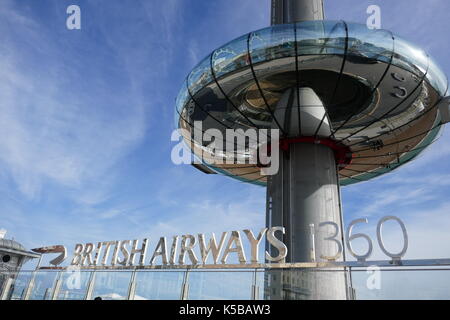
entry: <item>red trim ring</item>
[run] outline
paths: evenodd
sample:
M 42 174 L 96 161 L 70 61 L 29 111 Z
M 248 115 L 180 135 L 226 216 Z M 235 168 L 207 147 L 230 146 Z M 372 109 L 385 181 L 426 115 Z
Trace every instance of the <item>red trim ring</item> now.
M 338 170 L 341 170 L 352 163 L 352 153 L 349 147 L 337 143 L 333 140 L 325 138 L 323 139 L 310 136 L 303 136 L 305 137 L 287 138 L 280 139 L 279 143 L 280 149 L 284 151 L 288 151 L 291 144 L 298 143 L 307 143 L 318 144 L 326 146 L 332 149 L 334 153 L 337 166 L 338 166 Z M 270 150 L 270 144 L 267 149 Z

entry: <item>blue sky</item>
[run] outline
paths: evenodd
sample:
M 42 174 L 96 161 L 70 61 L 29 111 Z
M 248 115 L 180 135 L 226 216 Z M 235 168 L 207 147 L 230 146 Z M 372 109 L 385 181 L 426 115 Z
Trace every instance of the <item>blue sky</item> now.
M 269 1 L 253 0 L 199 1 L 195 0 L 99 1 L 1 0 L 0 5 L 0 179 L 0 227 L 8 230 L 8 237 L 13 237 L 29 248 L 55 244 L 66 244 L 70 250 L 77 243 L 150 237 L 151 249 L 159 236 L 217 232 L 250 228 L 256 232 L 265 225 L 265 189 L 221 176 L 205 175 L 189 166 L 172 164 L 170 158 L 175 99 L 186 75 L 201 58 L 222 44 L 243 34 L 269 25 Z M 365 231 L 372 234 L 380 217 L 394 214 L 404 219 L 410 238 L 409 258 L 450 257 L 450 162 L 449 130 L 444 130 L 441 138 L 414 162 L 393 173 L 373 181 L 343 188 L 344 213 L 346 224 L 355 218 L 368 217 L 370 222 Z M 422 47 L 436 59 L 446 74 L 450 74 L 448 20 L 450 4 L 447 0 L 405 1 L 328 0 L 326 4 L 326 18 L 366 23 L 366 7 L 375 3 L 382 9 L 382 26 Z M 81 6 L 82 30 L 67 30 L 66 25 L 66 8 L 73 3 Z M 400 230 L 393 224 L 385 230 L 392 250 L 399 248 Z M 373 236 L 375 257 L 383 258 Z

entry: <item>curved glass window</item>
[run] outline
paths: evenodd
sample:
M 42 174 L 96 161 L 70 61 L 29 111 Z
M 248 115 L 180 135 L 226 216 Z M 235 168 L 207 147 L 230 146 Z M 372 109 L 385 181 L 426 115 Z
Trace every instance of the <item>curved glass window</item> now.
M 388 63 L 390 62 L 394 48 L 394 42 L 392 33 L 388 31 L 380 29 L 376 30 L 369 30 L 366 25 L 354 24 L 348 24 L 348 55 L 352 55 L 365 58 L 381 61 Z
M 175 112 L 174 115 L 174 122 L 175 128 L 177 128 L 181 127 L 181 121 L 184 121 L 178 112 Z
M 182 85 L 181 89 L 177 97 L 176 102 L 176 108 L 179 114 L 182 110 L 186 103 L 190 98 L 189 93 L 187 89 L 187 80 L 185 80 Z
M 293 24 L 286 24 L 284 25 L 278 25 L 253 32 L 250 37 L 250 52 L 253 64 L 260 62 L 286 57 L 291 57 L 295 56 L 295 34 Z
M 296 24 L 297 32 L 298 55 L 327 54 L 336 54 L 341 55 L 345 54 L 345 49 L 347 37 L 345 29 L 345 24 L 341 21 L 304 21 Z
M 396 168 L 397 164 L 392 164 L 392 168 L 385 168 L 387 159 L 376 146 L 392 140 L 387 133 L 412 121 L 416 122 L 400 132 L 405 137 L 414 135 L 414 128 L 431 126 L 430 121 L 435 120 L 435 114 L 431 113 L 420 122 L 415 120 L 437 99 L 436 95 L 448 94 L 448 79 L 435 62 L 421 49 L 400 38 L 395 37 L 387 30 L 372 30 L 361 24 L 347 24 L 342 21 L 307 21 L 298 23 L 272 26 L 242 36 L 215 50 L 194 68 L 183 85 L 176 102 L 178 114 L 182 114 L 183 122 L 176 114 L 177 126 L 193 131 L 189 126 L 192 121 L 203 121 L 204 129 L 247 128 L 251 127 L 264 128 L 280 127 L 283 132 L 293 114 L 285 112 L 286 106 L 295 103 L 295 88 L 306 86 L 312 88 L 322 101 L 327 111 L 327 116 L 335 130 L 335 137 L 351 145 L 373 147 L 363 139 L 370 138 L 374 146 L 372 152 L 380 156 L 383 161 L 375 161 L 367 168 L 368 174 L 362 176 L 363 180 L 375 177 Z M 213 170 L 241 180 L 263 183 L 258 175 L 231 166 L 225 168 L 219 167 Z M 197 156 L 203 151 L 210 152 L 206 162 L 213 166 L 214 159 L 224 155 L 213 155 L 206 145 L 196 144 L 192 149 Z M 393 141 L 391 151 L 398 153 L 407 144 Z M 347 175 L 352 178 L 358 170 Z M 412 140 L 407 143 L 411 145 L 418 143 Z M 419 82 L 426 76 L 425 83 Z M 189 93 L 196 96 L 191 100 Z M 244 159 L 246 152 L 240 152 Z
M 180 117 L 177 111 L 176 113 L 175 111 L 174 115 L 174 119 L 173 117 L 174 123 L 175 128 L 178 128 L 180 125 L 179 120 L 180 122 Z
M 394 44 L 394 48 L 395 52 L 394 57 L 392 63 L 397 66 L 409 71 L 421 77 L 427 72 L 429 63 L 428 55 L 421 49 L 400 38 L 395 37 Z
M 442 71 L 442 70 L 436 62 L 432 57 L 429 57 L 429 67 L 428 72 L 426 77 L 429 82 L 438 92 L 441 96 L 444 96 L 448 88 L 448 81 L 447 77 Z
M 211 72 L 211 55 L 209 55 L 203 59 L 191 72 L 188 78 L 188 83 L 190 92 L 193 96 L 201 89 L 213 80 Z
M 248 55 L 247 44 L 248 34 L 247 34 L 240 37 L 217 49 L 213 52 L 212 63 L 213 69 L 217 79 L 219 77 L 222 75 L 247 66 L 249 65 L 249 60 Z

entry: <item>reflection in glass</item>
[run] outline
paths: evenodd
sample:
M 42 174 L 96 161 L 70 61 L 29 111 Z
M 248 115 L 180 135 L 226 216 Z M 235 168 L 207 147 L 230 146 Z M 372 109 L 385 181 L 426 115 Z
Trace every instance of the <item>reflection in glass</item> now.
M 247 271 L 223 270 L 217 271 L 201 270 L 190 271 L 188 279 L 189 289 L 188 299 L 238 299 L 247 300 L 252 298 L 252 292 L 256 293 L 256 300 L 269 299 L 310 299 L 318 284 L 310 274 L 316 273 L 333 277 L 337 274 L 343 274 L 348 271 L 324 269 L 308 269 L 286 269 L 256 270 L 252 269 Z M 412 268 L 399 266 L 378 269 L 374 268 L 369 274 L 367 268 L 352 268 L 351 275 L 351 286 L 354 290 L 349 290 L 349 299 L 353 298 L 357 300 L 376 299 L 384 300 L 397 299 L 416 299 L 420 300 L 441 299 L 450 300 L 450 270 L 445 266 Z M 181 292 L 185 271 L 165 271 L 144 270 L 136 272 L 136 281 L 135 300 L 151 299 L 166 300 L 178 300 L 181 296 Z M 126 299 L 132 272 L 124 271 L 96 271 L 95 287 L 93 292 L 92 299 L 99 297 L 103 299 Z M 51 294 L 58 272 L 38 271 L 35 278 L 35 285 L 29 298 L 36 300 L 51 299 Z M 85 290 L 91 272 L 81 271 L 80 290 L 66 284 L 71 274 L 67 272 L 62 275 L 63 283 L 61 287 L 58 299 L 85 299 Z M 31 276 L 33 272 L 20 272 L 17 277 L 12 290 L 11 300 L 19 300 L 23 298 Z M 271 286 L 264 285 L 271 281 Z
M 251 299 L 251 293 L 253 281 L 253 272 L 246 272 L 230 271 L 226 272 L 218 271 L 212 271 L 208 272 L 204 271 L 194 271 L 189 273 L 189 294 L 188 298 L 192 300 L 214 299 L 217 300 L 247 300 Z
M 104 300 L 123 300 L 127 299 L 130 280 L 131 278 L 131 272 L 123 272 L 106 271 L 102 272 L 97 272 L 96 274 L 94 288 L 92 295 L 92 299 L 100 297 Z
M 314 269 L 305 268 L 307 269 L 290 269 L 266 270 L 264 277 L 264 300 L 311 300 L 324 299 L 324 300 L 340 298 L 341 299 L 348 299 L 348 293 L 346 293 L 346 288 L 349 284 L 348 273 L 344 269 L 338 270 Z M 333 285 L 328 284 L 333 283 Z
M 251 33 L 250 40 L 250 52 L 253 64 L 264 61 L 267 61 L 279 58 L 295 56 L 295 32 L 292 24 L 285 25 L 277 25 L 270 28 L 267 28 Z
M 178 111 L 178 113 L 181 113 L 182 110 L 189 98 L 189 93 L 187 89 L 187 80 L 185 80 L 182 85 L 182 88 L 178 95 L 177 99 L 176 100 L 176 108 Z
M 202 88 L 211 82 L 213 79 L 211 72 L 211 55 L 209 55 L 199 63 L 191 72 L 188 78 L 189 89 L 192 95 L 193 96 Z
M 440 95 L 444 96 L 447 90 L 448 86 L 448 81 L 447 77 L 442 71 L 442 70 L 434 59 L 430 57 L 429 62 L 429 67 L 428 72 L 426 77 L 430 84 L 437 90 Z
M 382 270 L 377 273 L 368 274 L 366 270 L 356 271 L 352 271 L 353 286 L 355 290 L 355 295 L 357 300 L 379 300 L 395 300 L 399 299 L 406 300 L 446 300 L 450 299 L 450 278 L 449 276 L 450 270 L 418 270 L 404 269 L 402 270 Z
M 51 299 L 53 289 L 58 272 L 38 272 L 36 275 L 33 288 L 29 300 L 47 300 Z
M 427 54 L 421 49 L 402 39 L 398 37 L 395 37 L 394 44 L 395 52 L 392 64 L 414 73 L 417 76 L 421 77 L 427 72 L 428 68 L 429 61 Z
M 180 299 L 181 291 L 183 280 L 184 272 L 171 272 L 157 271 L 147 272 L 143 271 L 136 273 L 136 285 L 135 300 L 175 300 Z
M 348 24 L 348 55 L 352 55 L 384 62 L 389 63 L 393 54 L 394 46 L 394 42 L 392 33 L 388 31 L 380 29 L 381 30 L 369 30 L 366 25 L 354 24 Z
M 249 61 L 247 51 L 247 43 L 248 35 L 243 35 L 218 49 L 213 52 L 212 63 L 213 69 L 217 79 L 218 78 L 223 75 L 232 71 L 245 67 L 249 65 Z
M 11 289 L 11 294 L 10 299 L 13 300 L 21 300 L 23 299 L 28 285 L 31 278 L 32 274 L 31 272 L 20 272 L 15 280 Z
M 340 21 L 306 21 L 297 24 L 297 36 L 298 54 L 301 55 L 324 54 L 331 54 L 344 55 L 345 53 L 346 32 L 344 23 Z
M 196 104 L 189 97 L 185 82 L 177 100 L 177 109 L 189 123 L 202 120 L 204 130 L 211 128 L 266 128 L 279 127 L 285 131 L 287 124 L 281 117 L 286 100 L 296 87 L 310 87 L 316 92 L 327 110 L 327 118 L 336 130 L 334 139 L 349 139 L 343 142 L 355 145 L 360 141 L 362 147 L 366 139 L 380 137 L 374 143 L 381 146 L 387 142 L 397 147 L 393 152 L 397 153 L 401 145 L 391 141 L 387 133 L 425 112 L 437 97 L 428 85 L 433 86 L 441 96 L 447 90 L 447 79 L 437 65 L 419 48 L 400 38 L 393 39 L 392 33 L 385 30 L 369 30 L 366 26 L 338 21 L 307 21 L 294 24 L 279 25 L 262 29 L 235 39 L 212 53 L 211 62 L 208 56 L 198 64 L 188 77 L 189 87 L 195 95 Z M 348 178 L 357 177 L 353 180 L 340 177 L 342 184 L 367 180 L 392 170 L 403 162 L 390 166 L 381 160 L 371 167 L 351 167 L 345 172 Z M 244 172 L 219 165 L 216 171 L 242 180 L 249 177 L 238 175 Z M 363 155 L 383 158 L 381 148 L 376 147 Z M 431 118 L 422 124 L 424 128 L 431 127 L 435 114 L 430 112 Z M 402 135 L 414 135 L 414 128 L 408 128 Z M 212 78 L 210 63 L 217 78 L 217 84 Z M 420 86 L 420 80 L 426 75 L 424 86 Z M 369 174 L 359 174 L 358 171 L 371 171 Z M 248 180 L 263 181 L 256 176 Z M 176 125 L 182 127 L 183 121 L 177 121 Z M 254 64 L 250 69 L 250 61 Z
M 81 300 L 85 298 L 88 283 L 90 278 L 91 272 L 81 272 L 67 271 L 62 274 L 61 278 L 62 282 L 59 293 L 57 299 L 60 300 Z

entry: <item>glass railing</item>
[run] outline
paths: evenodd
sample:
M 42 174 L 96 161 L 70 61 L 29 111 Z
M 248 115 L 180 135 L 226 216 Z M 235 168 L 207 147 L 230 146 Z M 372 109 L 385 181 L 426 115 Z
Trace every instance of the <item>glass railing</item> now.
M 274 269 L 263 269 L 259 268 L 206 270 L 198 269 L 174 270 L 154 270 L 150 269 L 118 271 L 112 270 L 84 270 L 22 271 L 17 274 L 10 274 L 13 279 L 8 285 L 4 284 L 1 293 L 2 300 L 90 300 L 94 299 L 111 300 L 265 300 L 275 299 L 280 300 L 327 299 L 331 298 L 364 300 L 417 299 L 421 300 L 434 299 L 450 299 L 450 266 L 438 267 L 408 267 L 400 266 L 384 267 L 370 266 L 368 267 L 345 267 L 330 269 L 304 268 Z M 333 289 L 340 292 L 332 293 L 329 283 L 334 283 Z

